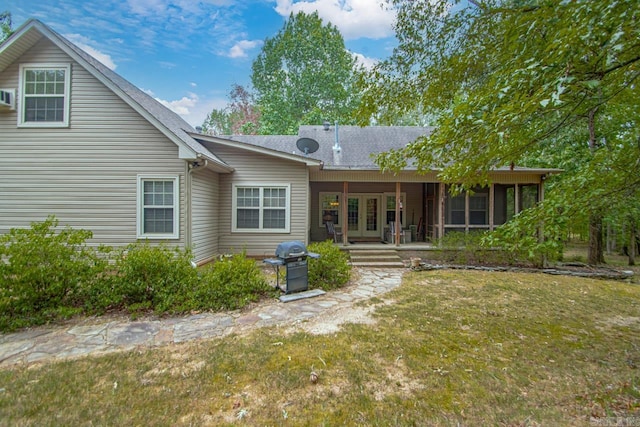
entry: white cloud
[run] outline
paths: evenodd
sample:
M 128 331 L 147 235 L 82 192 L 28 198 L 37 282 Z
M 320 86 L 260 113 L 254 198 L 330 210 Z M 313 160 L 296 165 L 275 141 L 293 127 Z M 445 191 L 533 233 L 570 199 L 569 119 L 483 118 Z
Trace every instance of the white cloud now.
M 71 41 L 77 46 L 109 68 L 109 69 L 114 70 L 118 67 L 112 59 L 111 56 L 96 49 L 89 45 L 89 43 L 94 43 L 93 41 L 86 37 L 79 34 L 66 34 L 65 37 Z
M 257 47 L 261 45 L 263 42 L 259 40 L 241 40 L 231 47 L 227 55 L 228 57 L 233 58 L 243 58 L 248 56 L 246 51 Z
M 128 0 L 127 2 L 132 12 L 136 14 L 143 15 L 148 15 L 157 13 L 161 13 L 165 12 L 169 1 L 163 0 Z
M 362 54 L 353 52 L 351 52 L 352 56 L 356 59 L 356 63 L 363 66 L 365 69 L 370 70 L 379 62 L 379 60 L 374 58 L 367 57 Z
M 179 115 L 194 127 L 201 126 L 207 116 L 214 108 L 221 109 L 227 106 L 228 102 L 228 98 L 219 98 L 201 99 L 196 93 L 189 93 L 178 100 L 168 101 L 155 97 L 156 100 Z M 153 96 L 152 90 L 142 90 Z
M 127 0 L 127 2 L 131 11 L 136 14 L 146 16 L 159 14 L 164 15 L 168 13 L 172 13 L 172 9 L 192 14 L 199 14 L 205 5 L 222 6 L 226 6 L 232 4 L 232 0 L 202 0 L 198 1 L 190 0 Z
M 303 12 L 309 14 L 317 11 L 319 16 L 326 22 L 330 22 L 338 28 L 345 39 L 354 39 L 363 38 L 378 39 L 393 36 L 393 25 L 396 15 L 394 10 L 382 5 L 380 0 L 309 0 L 295 2 L 291 0 L 276 0 L 276 12 L 287 19 L 291 13 Z
M 188 93 L 188 96 L 184 96 L 180 99 L 171 101 L 163 100 L 159 98 L 154 98 L 159 102 L 176 113 L 182 116 L 191 114 L 190 109 L 196 106 L 198 102 L 199 98 L 197 94 L 193 93 Z

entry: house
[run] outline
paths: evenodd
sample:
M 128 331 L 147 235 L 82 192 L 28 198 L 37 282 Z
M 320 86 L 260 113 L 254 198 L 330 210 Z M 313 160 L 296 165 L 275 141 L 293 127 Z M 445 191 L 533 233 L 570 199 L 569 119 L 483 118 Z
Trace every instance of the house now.
M 415 230 L 417 240 L 437 239 L 449 230 L 489 229 L 503 223 L 517 211 L 542 198 L 544 178 L 555 170 L 533 169 L 498 170 L 493 173 L 494 185 L 471 194 L 449 198 L 447 187 L 439 182 L 435 172 L 421 176 L 409 169 L 397 175 L 380 172 L 368 154 L 403 145 L 430 130 L 426 128 L 392 127 L 302 126 L 298 136 L 211 136 L 200 134 L 184 120 L 38 20 L 29 20 L 0 46 L 0 234 L 55 214 L 62 224 L 93 231 L 92 243 L 119 246 L 142 240 L 192 248 L 196 262 L 203 263 L 224 252 L 246 250 L 249 255 L 272 255 L 277 244 L 286 240 L 318 241 L 326 238 L 325 222 L 330 220 L 345 231 L 344 242 L 362 239 L 386 239 L 390 221 Z

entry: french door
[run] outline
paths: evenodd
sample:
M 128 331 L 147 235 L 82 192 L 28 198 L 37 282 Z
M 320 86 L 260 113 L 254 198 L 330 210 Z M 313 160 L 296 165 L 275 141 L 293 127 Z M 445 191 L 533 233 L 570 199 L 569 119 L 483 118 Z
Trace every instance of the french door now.
M 380 216 L 381 208 L 381 195 L 350 194 L 348 198 L 347 209 L 348 237 L 382 237 Z

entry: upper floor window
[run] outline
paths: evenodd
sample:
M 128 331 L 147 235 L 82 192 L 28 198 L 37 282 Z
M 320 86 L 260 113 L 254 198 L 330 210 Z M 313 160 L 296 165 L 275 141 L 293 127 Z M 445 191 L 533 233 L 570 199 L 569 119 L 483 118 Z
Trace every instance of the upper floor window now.
M 20 64 L 20 86 L 19 125 L 26 127 L 65 127 L 69 125 L 70 65 L 66 64 L 61 65 Z

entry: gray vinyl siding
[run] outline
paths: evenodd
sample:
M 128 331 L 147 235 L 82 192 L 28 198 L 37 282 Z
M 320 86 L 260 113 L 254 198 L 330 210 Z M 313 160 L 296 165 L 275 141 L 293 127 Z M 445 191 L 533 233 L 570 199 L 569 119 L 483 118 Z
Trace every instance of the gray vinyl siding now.
M 136 241 L 136 195 L 138 174 L 156 174 L 180 177 L 180 238 L 170 243 L 183 245 L 185 233 L 184 191 L 185 181 L 185 162 L 178 159 L 178 148 L 109 89 L 49 41 L 43 39 L 0 74 L 0 87 L 18 88 L 19 63 L 72 63 L 71 84 L 70 127 L 66 128 L 17 128 L 17 112 L 0 112 L 0 234 L 13 227 L 26 227 L 33 221 L 40 221 L 50 214 L 55 214 L 62 224 L 90 230 L 94 233 L 93 242 L 117 246 Z
M 220 214 L 219 241 L 221 251 L 231 253 L 246 250 L 248 255 L 257 256 L 273 256 L 277 244 L 283 241 L 294 240 L 308 241 L 309 193 L 307 168 L 304 164 L 288 160 L 217 145 L 213 147 L 214 153 L 227 163 L 233 165 L 236 170 L 232 174 L 220 174 L 220 193 L 219 210 Z M 266 183 L 290 184 L 290 233 L 272 233 L 258 232 L 254 233 L 238 232 L 232 232 L 232 194 L 233 184 Z
M 209 260 L 219 253 L 218 234 L 218 228 L 219 182 L 218 174 L 207 169 L 196 169 L 191 176 L 192 185 L 191 204 L 192 208 L 191 219 L 192 228 L 191 226 L 192 239 L 191 244 L 196 262 L 201 262 Z

